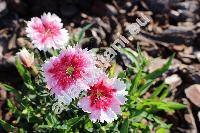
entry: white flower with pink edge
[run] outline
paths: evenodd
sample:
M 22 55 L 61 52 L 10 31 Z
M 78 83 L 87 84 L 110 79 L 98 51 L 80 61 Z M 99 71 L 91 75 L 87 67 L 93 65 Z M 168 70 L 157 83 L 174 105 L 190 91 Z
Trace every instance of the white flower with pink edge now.
M 48 88 L 51 89 L 51 93 L 54 94 L 57 99 L 65 103 L 65 104 L 69 104 L 72 100 L 73 99 L 78 97 L 81 91 L 85 91 L 89 89 L 89 85 L 92 85 L 98 81 L 98 78 L 101 73 L 101 71 L 95 67 L 95 58 L 92 52 L 85 49 L 83 49 L 76 47 L 70 47 L 67 49 L 62 51 L 60 55 L 57 57 L 53 57 L 43 65 L 44 76 L 47 83 Z
M 63 28 L 63 23 L 62 25 L 61 20 L 57 15 L 49 13 L 45 13 L 40 17 L 42 18 L 34 17 L 30 20 L 32 21 L 28 21 L 27 24 L 26 33 L 27 31 L 27 36 L 31 39 L 34 46 L 40 50 L 46 51 L 47 50 L 51 48 L 58 49 L 59 49 L 65 46 L 67 43 L 69 39 L 69 35 L 67 30 Z
M 90 113 L 90 119 L 94 122 L 98 121 L 103 122 L 105 121 L 109 123 L 110 122 L 111 122 L 118 118 L 117 117 L 118 114 L 121 114 L 121 110 L 120 106 L 124 104 L 126 100 L 125 95 L 127 95 L 126 86 L 123 81 L 121 81 L 118 79 L 114 78 L 110 79 L 104 74 L 102 74 L 99 79 L 97 83 L 94 85 L 90 86 L 90 88 L 87 92 L 87 96 L 83 97 L 78 103 L 78 106 L 85 112 Z

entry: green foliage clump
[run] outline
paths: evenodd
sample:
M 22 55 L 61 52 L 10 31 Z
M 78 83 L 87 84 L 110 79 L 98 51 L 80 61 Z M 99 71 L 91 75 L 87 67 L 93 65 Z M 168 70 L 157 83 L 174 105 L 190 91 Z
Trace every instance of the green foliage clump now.
M 52 110 L 52 106 L 54 102 L 53 97 L 49 93 L 43 80 L 42 72 L 39 65 L 37 67 L 40 72 L 38 76 L 35 76 L 21 64 L 16 60 L 16 67 L 23 80 L 23 85 L 19 88 L 16 89 L 8 85 L 1 83 L 0 87 L 7 91 L 15 94 L 15 101 L 8 99 L 7 104 L 8 108 L 13 112 L 16 121 L 14 126 L 0 119 L 0 123 L 6 131 L 17 132 L 28 132 L 32 131 L 39 132 L 75 132 L 79 133 L 86 132 L 117 132 L 126 133 L 131 132 L 135 133 L 142 132 L 149 133 L 153 131 L 157 133 L 166 133 L 170 131 L 171 124 L 167 124 L 163 119 L 156 114 L 161 111 L 173 112 L 177 109 L 181 109 L 186 106 L 172 101 L 168 101 L 165 99 L 168 95 L 170 91 L 169 86 L 165 85 L 164 82 L 155 87 L 156 79 L 168 70 L 174 56 L 173 54 L 162 68 L 158 69 L 151 73 L 146 72 L 146 68 L 149 63 L 148 59 L 144 56 L 138 47 L 137 53 L 129 48 L 124 48 L 120 50 L 120 54 L 126 57 L 130 60 L 130 64 L 126 64 L 127 69 L 118 73 L 118 78 L 122 79 L 126 83 L 128 92 L 127 101 L 125 105 L 122 106 L 122 115 L 118 119 L 111 123 L 92 123 L 88 116 L 80 109 L 76 106 L 77 100 L 74 100 L 69 106 L 65 106 L 65 110 L 60 115 L 56 115 Z M 113 63 L 112 67 L 107 71 L 110 77 L 114 76 L 116 63 Z M 83 37 L 85 28 L 79 35 L 74 37 L 75 39 L 71 42 L 79 42 Z M 148 98 L 142 97 L 151 89 L 152 93 Z M 38 54 L 38 58 L 42 60 L 44 55 Z M 54 52 L 52 54 L 54 55 L 58 52 Z

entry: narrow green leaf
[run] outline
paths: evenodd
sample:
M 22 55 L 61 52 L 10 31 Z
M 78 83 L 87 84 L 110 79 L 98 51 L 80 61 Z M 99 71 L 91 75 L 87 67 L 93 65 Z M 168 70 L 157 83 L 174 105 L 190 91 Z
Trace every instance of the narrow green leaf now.
M 85 123 L 84 128 L 86 130 L 90 132 L 94 131 L 93 130 L 93 124 L 89 119 L 88 122 Z
M 16 113 L 17 109 L 15 105 L 13 104 L 11 100 L 7 99 L 7 103 L 9 108 L 11 109 L 13 113 Z
M 125 71 L 121 71 L 120 73 L 119 71 L 118 78 L 122 79 L 126 79 L 126 72 Z
M 151 97 L 152 98 L 156 98 L 158 96 L 165 86 L 165 85 L 164 81 L 160 86 L 156 88 L 156 89 L 153 93 Z
M 170 128 L 169 127 L 165 122 L 161 120 L 161 118 L 157 116 L 151 115 L 152 119 L 158 124 L 159 124 L 160 127 Z
M 31 77 L 31 76 L 28 70 L 27 71 L 21 63 L 20 63 L 18 59 L 17 58 L 15 64 L 18 71 L 22 78 L 23 78 L 24 82 L 29 83 L 27 84 L 32 84 Z
M 79 42 L 83 39 L 85 31 L 90 28 L 93 24 L 91 24 L 93 23 L 89 24 L 82 28 L 82 29 L 78 35 L 78 37 L 76 41 Z
M 115 76 L 115 71 L 116 63 L 112 63 L 112 65 L 109 71 L 109 77 L 111 78 Z
M 59 122 L 58 121 L 55 116 L 50 113 L 49 113 L 45 119 L 46 120 L 48 125 L 50 126 L 55 125 Z
M 121 128 L 120 133 L 128 133 L 129 123 L 128 119 L 126 119 L 123 124 Z
M 25 129 L 20 128 L 18 132 L 19 133 L 24 133 L 28 131 L 23 130 Z
M 149 62 L 148 58 L 145 58 L 147 57 L 143 55 L 145 54 L 143 54 L 139 45 L 137 45 L 138 59 L 140 63 L 140 67 L 144 68 Z
M 31 90 L 35 90 L 32 84 L 28 83 L 30 84 L 27 83 L 24 83 L 24 84 L 27 88 Z
M 14 130 L 18 129 L 8 123 L 1 119 L 0 118 L 0 123 L 3 128 L 8 132 L 14 132 Z
M 48 125 L 39 125 L 38 128 L 47 129 L 52 129 L 54 127 L 51 125 L 52 126 Z
M 160 128 L 156 130 L 156 133 L 170 133 L 169 129 L 161 128 Z
M 136 75 L 133 81 L 132 80 L 132 84 L 130 88 L 130 95 L 132 95 L 136 92 L 139 85 L 141 81 L 142 73 L 142 69 L 140 69 L 138 73 Z
M 166 102 L 166 104 L 164 105 L 160 105 L 163 107 L 167 107 L 173 109 L 182 109 L 186 107 L 186 105 L 174 102 Z
M 64 131 L 69 129 L 68 128 L 66 125 L 63 125 L 52 126 L 48 125 L 39 125 L 38 128 L 45 129 L 51 129 L 49 130 L 53 129 L 64 130 Z
M 136 56 L 137 54 L 135 51 L 131 53 L 129 48 L 127 51 L 127 49 L 121 48 L 120 47 L 119 52 L 127 56 L 133 64 L 134 66 L 135 64 L 136 69 L 139 70 L 140 68 L 139 63 Z M 136 54 L 135 55 L 135 53 L 136 53 Z
M 160 97 L 161 100 L 167 97 L 170 91 L 170 87 L 167 87 L 164 91 Z
M 84 115 L 83 117 L 77 117 L 69 119 L 66 124 L 70 127 L 74 126 L 76 124 L 83 119 Z
M 17 90 L 11 86 L 10 86 L 6 84 L 0 83 L 0 88 L 4 89 L 9 92 L 17 93 Z
M 153 83 L 153 80 L 148 80 L 150 81 L 146 81 L 148 82 L 142 86 L 138 89 L 139 91 L 139 96 L 144 95 L 142 94 L 146 93 Z
M 169 69 L 170 66 L 175 55 L 174 53 L 171 57 L 170 55 L 170 57 L 166 64 L 163 65 L 163 67 L 158 69 L 151 73 L 147 75 L 146 75 L 145 79 L 148 79 L 146 80 L 151 79 L 155 79 L 160 76 Z
M 133 126 L 141 129 L 145 129 L 147 125 L 146 125 L 142 123 L 136 122 L 132 124 Z

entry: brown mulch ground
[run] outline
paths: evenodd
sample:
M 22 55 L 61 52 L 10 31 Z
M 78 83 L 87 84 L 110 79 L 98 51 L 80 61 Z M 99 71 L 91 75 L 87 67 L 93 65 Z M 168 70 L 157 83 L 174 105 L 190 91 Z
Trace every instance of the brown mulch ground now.
M 185 89 L 194 84 L 200 84 L 200 5 L 200 1 L 196 0 L 124 0 L 126 1 L 118 0 L 61 0 L 57 1 L 53 0 L 0 0 L 0 82 L 8 83 L 14 86 L 20 85 L 21 81 L 13 64 L 14 60 L 13 56 L 24 44 L 31 45 L 29 41 L 25 39 L 25 33 L 24 29 L 25 25 L 24 20 L 29 20 L 31 17 L 40 15 L 44 12 L 50 12 L 55 13 L 63 19 L 65 26 L 71 34 L 77 32 L 79 28 L 89 23 L 95 23 L 90 29 L 86 31 L 86 36 L 89 37 L 93 36 L 93 38 L 89 40 L 86 39 L 82 41 L 83 47 L 87 47 L 91 48 L 103 46 L 109 46 L 117 38 L 119 34 L 123 35 L 128 38 L 130 42 L 126 47 L 136 48 L 137 43 L 139 43 L 143 51 L 152 58 L 161 57 L 162 59 L 155 61 L 149 69 L 153 69 L 166 61 L 165 59 L 175 52 L 176 56 L 173 64 L 170 70 L 166 75 L 166 79 L 175 74 L 175 82 L 171 82 L 175 87 L 172 88 L 171 98 L 188 105 L 186 109 L 178 111 L 173 114 L 164 114 L 168 123 L 173 123 L 172 132 L 190 133 L 200 131 L 200 123 L 197 114 L 200 110 L 199 107 L 186 98 Z M 142 27 L 142 31 L 134 39 L 130 38 L 127 30 L 126 29 L 128 24 L 134 23 L 140 16 L 141 12 L 151 19 L 150 23 L 146 26 Z M 0 118 L 7 120 L 11 119 L 11 113 L 4 111 L 5 103 L 6 98 L 12 97 L 13 96 L 0 89 Z

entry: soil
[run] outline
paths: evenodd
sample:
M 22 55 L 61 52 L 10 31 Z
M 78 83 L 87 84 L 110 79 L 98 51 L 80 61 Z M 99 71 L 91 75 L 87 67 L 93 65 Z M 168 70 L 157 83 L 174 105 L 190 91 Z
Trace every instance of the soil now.
M 49 0 L 0 0 L 0 82 L 7 83 L 15 87 L 22 83 L 14 65 L 14 56 L 18 50 L 26 44 L 31 47 L 33 45 L 26 39 L 25 28 L 25 21 L 29 21 L 31 17 L 39 16 L 45 12 L 55 13 L 62 18 L 65 28 L 69 30 L 70 34 L 76 33 L 80 28 L 90 23 L 94 23 L 90 29 L 86 31 L 86 37 L 94 36 L 92 38 L 81 41 L 82 47 L 95 48 L 104 46 L 108 46 L 116 40 L 120 34 L 126 37 L 130 41 L 126 46 L 135 49 L 138 43 L 142 50 L 151 58 L 155 58 L 159 57 L 159 59 L 153 63 L 149 70 L 153 69 L 166 60 L 172 53 L 176 53 L 174 61 L 168 73 L 166 73 L 165 78 L 168 78 L 168 82 L 174 86 L 171 89 L 172 95 L 168 97 L 176 101 L 187 104 L 187 108 L 176 112 L 172 114 L 159 114 L 165 116 L 167 123 L 172 123 L 173 125 L 171 131 L 181 133 L 195 133 L 200 131 L 200 123 L 198 115 L 197 115 L 200 109 L 191 99 L 186 96 L 185 91 L 187 88 L 195 84 L 200 84 L 200 5 L 200 1 L 196 0 L 112 0 L 61 0 L 57 1 Z M 141 32 L 132 39 L 128 33 L 127 28 L 127 24 L 135 23 L 137 18 L 140 18 L 140 13 L 142 13 L 150 19 L 150 22 L 145 26 L 141 28 Z M 12 118 L 10 112 L 4 110 L 6 98 L 12 97 L 12 95 L 0 89 L 0 117 L 6 120 L 10 120 Z

